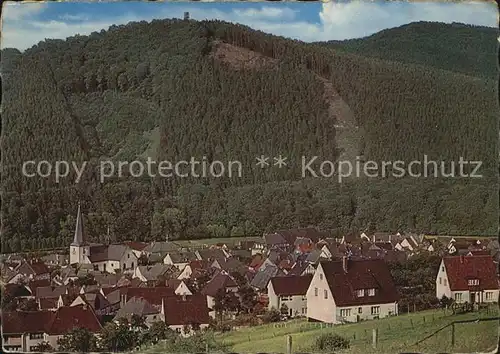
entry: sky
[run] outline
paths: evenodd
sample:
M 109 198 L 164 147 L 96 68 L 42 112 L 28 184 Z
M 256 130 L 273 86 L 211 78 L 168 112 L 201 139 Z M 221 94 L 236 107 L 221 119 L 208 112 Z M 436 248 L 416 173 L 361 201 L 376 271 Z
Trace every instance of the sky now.
M 339 40 L 364 37 L 384 29 L 396 27 L 416 21 L 456 22 L 493 27 L 498 27 L 498 14 L 495 2 L 453 2 L 345 1 L 308 3 L 292 2 L 215 2 L 211 1 L 197 2 L 137 2 L 133 1 L 121 2 L 74 2 L 4 2 L 2 16 L 1 48 L 14 47 L 22 51 L 47 38 L 54 39 L 63 39 L 77 34 L 84 35 L 107 28 L 112 25 L 126 24 L 131 21 L 149 21 L 153 19 L 182 18 L 185 11 L 189 12 L 191 18 L 199 20 L 206 19 L 216 19 L 243 24 L 262 31 L 308 42 L 316 41 Z

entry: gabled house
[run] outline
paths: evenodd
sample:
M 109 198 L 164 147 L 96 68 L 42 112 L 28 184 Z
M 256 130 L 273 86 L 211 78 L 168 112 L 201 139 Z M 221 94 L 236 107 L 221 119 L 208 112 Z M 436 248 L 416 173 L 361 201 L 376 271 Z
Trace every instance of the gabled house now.
M 168 287 L 173 288 L 176 295 L 183 296 L 189 296 L 193 295 L 193 292 L 187 285 L 183 280 L 175 279 L 169 279 L 167 282 Z
M 233 277 L 223 271 L 218 273 L 209 281 L 207 283 L 201 291 L 201 292 L 206 298 L 206 302 L 208 307 L 210 311 L 210 316 L 215 318 L 215 310 L 213 310 L 215 303 L 215 298 L 218 291 L 222 289 L 226 292 L 231 292 L 236 293 L 238 290 L 238 286 Z
M 161 313 L 167 326 L 171 329 L 175 331 L 180 335 L 184 337 L 190 336 L 197 331 L 205 329 L 208 327 L 210 322 L 209 309 L 207 305 L 206 298 L 200 294 L 187 297 L 186 296 L 180 297 L 178 296 L 162 298 Z
M 144 282 L 148 283 L 154 283 L 162 279 L 166 280 L 169 276 L 178 272 L 174 265 L 167 265 L 162 263 L 158 263 L 151 266 L 140 266 L 136 267 L 134 271 L 133 278 L 137 278 Z
M 275 277 L 271 279 L 268 285 L 268 309 L 274 308 L 280 310 L 284 304 L 288 310 L 288 317 L 306 316 L 307 312 L 307 301 L 306 294 L 312 279 L 312 275 L 307 275 L 305 276 L 293 276 Z
M 15 269 L 15 273 L 22 275 L 22 278 L 26 280 L 41 280 L 50 279 L 50 271 L 46 264 L 39 262 L 34 262 L 22 261 Z
M 336 324 L 348 322 L 356 322 L 362 319 L 368 319 L 381 318 L 397 314 L 399 296 L 388 267 L 383 260 L 350 260 L 345 257 L 340 261 L 320 261 L 307 292 L 307 316 L 310 320 Z
M 452 299 L 457 303 L 491 303 L 498 302 L 499 296 L 499 283 L 497 275 L 497 268 L 490 255 L 468 256 L 461 255 L 459 256 L 453 256 L 443 257 L 436 278 L 436 295 L 439 299 L 445 296 Z
M 144 251 L 148 245 L 148 244 L 144 242 L 132 241 L 125 241 L 123 244 L 131 249 L 132 251 L 138 259 L 143 255 L 146 255 L 146 251 L 145 253 Z
M 205 261 L 199 260 L 195 260 L 190 262 L 184 267 L 184 268 L 178 276 L 177 279 L 181 280 L 184 279 L 189 279 L 189 278 L 197 276 L 201 271 L 204 271 L 208 269 L 209 265 L 209 263 Z
M 191 262 L 199 259 L 196 254 L 195 252 L 181 252 L 183 253 L 177 252 L 179 253 L 168 253 L 163 260 L 163 263 L 167 265 L 172 265 L 176 267 L 181 271 L 183 270 L 185 266 Z
M 150 327 L 154 322 L 159 321 L 163 321 L 164 317 L 161 313 L 161 308 L 155 307 L 143 298 L 139 297 L 132 297 L 118 310 L 113 320 L 118 321 L 121 319 L 126 319 L 130 322 L 133 315 L 144 317 L 146 326 Z
M 58 339 L 76 327 L 88 329 L 91 333 L 98 333 L 102 328 L 100 323 L 93 310 L 89 306 L 83 305 L 72 307 L 61 307 L 54 311 L 38 311 L 26 312 L 22 311 L 2 312 L 1 316 L 3 343 L 3 348 L 9 351 L 30 352 L 34 352 L 39 344 L 44 341 L 47 342 L 56 350 L 58 349 Z

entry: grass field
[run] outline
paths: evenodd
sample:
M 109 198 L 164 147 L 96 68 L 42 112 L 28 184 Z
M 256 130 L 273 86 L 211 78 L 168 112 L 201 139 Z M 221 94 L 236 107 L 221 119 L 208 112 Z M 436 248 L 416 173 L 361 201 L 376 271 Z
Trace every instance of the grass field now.
M 214 245 L 218 243 L 224 243 L 229 246 L 237 243 L 243 241 L 261 241 L 264 239 L 259 236 L 245 236 L 243 237 L 236 237 L 218 238 L 214 238 L 194 240 L 184 240 L 174 241 L 178 244 L 186 247 L 193 246 L 193 247 L 205 245 Z
M 451 327 L 445 329 L 418 345 L 413 344 L 453 321 L 465 320 L 498 316 L 498 311 L 493 310 L 457 315 L 446 314 L 441 310 L 433 310 L 382 319 L 329 327 L 316 323 L 309 323 L 304 320 L 291 321 L 285 324 L 269 325 L 243 329 L 219 335 L 216 338 L 229 346 L 234 352 L 243 353 L 270 352 L 286 352 L 286 335 L 292 335 L 293 352 L 312 352 L 314 342 L 318 335 L 327 332 L 332 332 L 348 338 L 351 343 L 351 348 L 345 352 L 352 353 L 390 353 L 406 351 L 435 353 L 440 352 L 459 352 L 490 351 L 494 349 L 498 341 L 498 321 L 459 324 L 455 325 L 455 346 L 451 347 Z M 372 346 L 372 332 L 374 328 L 378 329 L 378 342 L 376 350 Z

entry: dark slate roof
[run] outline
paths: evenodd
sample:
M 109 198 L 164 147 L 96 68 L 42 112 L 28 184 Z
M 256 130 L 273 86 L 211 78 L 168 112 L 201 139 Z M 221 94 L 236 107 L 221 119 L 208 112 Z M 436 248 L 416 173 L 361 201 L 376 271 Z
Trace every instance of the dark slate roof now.
M 188 263 L 191 261 L 197 260 L 198 259 L 195 253 L 193 252 L 173 252 L 168 254 L 174 263 Z
M 276 295 L 281 296 L 287 296 L 306 295 L 308 289 L 312 279 L 312 275 L 307 275 L 303 276 L 294 276 L 274 277 L 270 280 L 273 288 Z
M 127 246 L 119 244 L 113 244 L 109 245 L 96 245 L 90 247 L 90 259 L 91 263 L 111 260 L 113 261 L 117 261 L 121 260 L 126 251 L 129 249 Z
M 399 296 L 388 267 L 386 263 L 382 260 L 348 260 L 347 265 L 347 272 L 344 272 L 342 261 L 321 261 L 320 265 L 324 271 L 326 279 L 335 300 L 336 306 L 350 306 L 365 305 L 395 302 L 399 300 Z M 362 289 L 375 289 L 375 296 L 369 296 L 366 294 L 362 297 L 357 297 L 356 290 Z
M 86 244 L 86 239 L 84 233 L 83 220 L 80 203 L 78 205 L 77 217 L 76 220 L 74 238 L 72 243 L 70 244 L 73 246 L 78 246 Z
M 133 297 L 127 301 L 125 305 L 119 309 L 114 319 L 116 320 L 122 318 L 130 319 L 133 315 L 144 316 L 156 314 L 160 312 L 160 311 L 143 298 L 137 297 Z
M 229 275 L 222 272 L 215 275 L 205 286 L 201 291 L 202 294 L 207 295 L 214 297 L 219 289 L 225 289 L 229 287 L 236 287 L 237 285 L 235 280 Z
M 269 282 L 271 278 L 278 276 L 284 276 L 284 273 L 276 266 L 272 266 L 271 265 L 259 270 L 255 275 L 250 284 L 251 286 L 261 290 L 266 289 Z
M 161 253 L 165 254 L 169 252 L 176 252 L 180 251 L 182 247 L 178 244 L 174 242 L 169 241 L 169 242 L 164 241 L 160 242 L 153 241 L 143 249 L 143 252 L 152 253 Z

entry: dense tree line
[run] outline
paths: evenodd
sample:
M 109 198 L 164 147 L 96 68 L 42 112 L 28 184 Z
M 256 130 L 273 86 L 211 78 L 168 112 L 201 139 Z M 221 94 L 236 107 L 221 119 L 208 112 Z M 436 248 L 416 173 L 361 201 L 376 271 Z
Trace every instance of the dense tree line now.
M 273 229 L 314 225 L 339 233 L 373 224 L 377 229 L 455 234 L 495 234 L 498 215 L 497 178 L 497 102 L 495 82 L 427 67 L 380 60 L 273 36 L 241 26 L 215 21 L 156 20 L 117 26 L 86 36 L 76 36 L 63 40 L 47 40 L 23 52 L 3 50 L 2 59 L 4 93 L 2 154 L 3 220 L 2 250 L 13 251 L 66 246 L 71 240 L 77 203 L 82 201 L 89 238 L 102 243 L 109 231 L 115 241 L 164 239 L 254 235 Z M 340 117 L 331 116 L 324 96 L 325 87 L 320 78 L 329 81 L 352 110 L 362 133 L 358 152 L 366 159 L 378 161 L 422 160 L 424 154 L 437 161 L 482 160 L 482 179 L 407 178 L 350 178 L 339 184 L 336 179 L 300 178 L 300 159 L 302 155 L 331 160 L 339 158 L 335 124 Z M 209 161 L 240 160 L 243 166 L 243 178 L 109 178 L 100 183 L 99 163 L 103 160 L 126 161 L 145 159 L 178 161 L 192 156 Z M 57 182 L 54 178 L 28 178 L 21 175 L 22 162 L 30 160 L 89 162 L 79 183 L 75 184 L 75 172 Z M 271 66 L 237 71 L 211 54 L 219 40 L 253 51 L 274 61 Z M 260 170 L 255 165 L 255 156 L 288 156 L 289 167 Z

